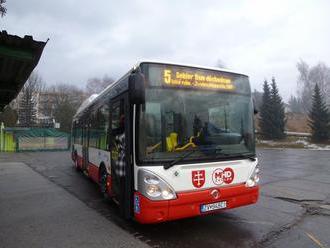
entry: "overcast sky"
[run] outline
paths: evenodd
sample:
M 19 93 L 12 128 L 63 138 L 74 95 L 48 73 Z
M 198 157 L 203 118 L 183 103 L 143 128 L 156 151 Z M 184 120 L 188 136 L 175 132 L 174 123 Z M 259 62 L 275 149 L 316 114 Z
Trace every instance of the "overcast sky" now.
M 50 38 L 36 70 L 48 84 L 60 82 L 73 84 L 83 87 L 88 78 L 107 75 L 116 78 L 126 72 L 138 61 L 145 58 L 210 66 L 214 66 L 218 59 L 222 60 L 227 68 L 248 74 L 253 88 L 260 90 L 264 79 L 275 75 L 282 95 L 286 99 L 296 91 L 297 72 L 296 64 L 301 58 L 311 65 L 321 61 L 330 65 L 330 0 L 291 1 L 243 0 L 232 1 L 162 0 L 115 1 L 105 0 L 92 1 L 76 0 L 6 0 L 7 15 L 0 20 L 0 29 L 21 36 L 26 34 L 33 35 L 34 39 L 44 41 Z

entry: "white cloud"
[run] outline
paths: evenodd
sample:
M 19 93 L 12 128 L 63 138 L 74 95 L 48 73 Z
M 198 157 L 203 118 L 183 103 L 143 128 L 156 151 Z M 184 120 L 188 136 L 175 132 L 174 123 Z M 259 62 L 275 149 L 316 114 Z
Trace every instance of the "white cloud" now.
M 21 35 L 32 34 L 35 39 L 44 40 L 50 38 L 37 69 L 48 83 L 65 82 L 81 85 L 90 77 L 108 75 L 118 77 L 140 58 L 151 58 L 213 66 L 219 58 L 230 68 L 249 74 L 253 87 L 260 89 L 264 78 L 276 77 L 282 94 L 286 98 L 295 91 L 297 72 L 295 64 L 301 58 L 310 63 L 315 63 L 321 60 L 330 65 L 330 35 L 328 31 L 329 16 L 327 12 L 330 6 L 330 2 L 325 0 L 315 1 L 267 1 L 257 0 L 223 1 L 209 0 L 201 1 L 177 1 L 173 0 L 153 1 L 149 0 L 129 1 L 112 1 L 102 0 L 96 2 L 71 0 L 47 1 L 32 0 L 28 1 L 7 1 L 8 14 L 1 21 L 1 29 L 6 29 L 9 33 Z

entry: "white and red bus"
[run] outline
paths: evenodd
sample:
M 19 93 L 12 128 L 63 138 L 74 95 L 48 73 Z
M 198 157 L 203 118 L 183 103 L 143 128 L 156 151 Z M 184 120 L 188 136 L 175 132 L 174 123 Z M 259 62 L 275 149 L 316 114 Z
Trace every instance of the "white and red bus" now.
M 259 192 L 259 170 L 255 150 L 254 124 L 253 120 L 254 110 L 248 76 L 222 69 L 167 63 L 145 61 L 138 64 L 117 81 L 110 85 L 94 99 L 79 109 L 73 120 L 72 137 L 72 158 L 77 169 L 82 170 L 94 181 L 99 184 L 101 193 L 110 197 L 118 204 L 124 218 L 131 218 L 141 223 L 154 223 L 213 213 L 250 204 L 257 203 Z

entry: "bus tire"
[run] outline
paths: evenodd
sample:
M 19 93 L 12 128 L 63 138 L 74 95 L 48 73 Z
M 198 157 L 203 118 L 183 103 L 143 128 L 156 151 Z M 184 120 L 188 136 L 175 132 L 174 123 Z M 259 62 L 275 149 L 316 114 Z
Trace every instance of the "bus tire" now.
M 100 191 L 103 197 L 106 198 L 107 198 L 107 178 L 108 174 L 106 169 L 104 165 L 102 163 L 100 166 L 99 179 L 99 183 Z

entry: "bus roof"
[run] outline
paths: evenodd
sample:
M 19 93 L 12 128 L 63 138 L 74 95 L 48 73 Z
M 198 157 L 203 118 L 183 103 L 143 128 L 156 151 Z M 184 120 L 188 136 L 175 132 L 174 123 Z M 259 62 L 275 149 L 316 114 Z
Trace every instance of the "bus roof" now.
M 124 75 L 112 83 L 110 84 L 103 90 L 98 94 L 93 94 L 98 96 L 92 97 L 92 98 L 90 97 L 82 103 L 75 114 L 73 118 L 74 119 L 81 113 L 86 109 L 91 106 L 100 99 L 112 88 L 117 85 L 117 84 L 121 79 L 125 77 L 132 72 L 135 68 L 134 66 L 132 69 L 131 69 Z M 85 106 L 82 106 L 83 105 Z
M 202 69 L 218 71 L 232 73 L 244 76 L 248 76 L 248 75 L 231 70 L 223 68 L 213 67 L 208 67 L 194 64 L 178 63 L 167 61 L 161 61 L 153 60 L 145 59 L 147 60 L 142 60 L 137 63 L 133 68 L 137 68 L 138 67 L 142 64 L 144 63 L 163 64 L 172 65 L 189 67 Z
M 190 67 L 194 68 L 218 71 L 232 73 L 244 76 L 248 76 L 245 74 L 239 73 L 237 72 L 222 68 L 212 67 L 207 67 L 198 65 L 169 62 L 152 60 L 149 60 L 145 59 L 147 60 L 142 60 L 136 63 L 125 75 L 121 77 L 111 84 L 109 85 L 95 97 L 91 100 L 90 98 L 86 104 L 86 101 L 79 107 L 74 117 L 75 118 L 82 112 L 94 103 L 103 96 L 112 88 L 123 78 L 133 71 L 137 69 L 140 65 L 144 63 L 159 64 L 172 65 Z M 84 104 L 86 106 L 81 106 Z

